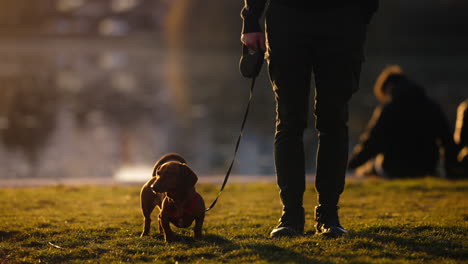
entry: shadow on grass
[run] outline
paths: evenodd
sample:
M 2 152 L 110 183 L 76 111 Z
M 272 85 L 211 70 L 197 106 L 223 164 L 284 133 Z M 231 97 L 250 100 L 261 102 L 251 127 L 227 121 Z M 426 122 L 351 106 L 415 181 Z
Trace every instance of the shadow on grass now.
M 21 232 L 17 231 L 0 231 L 0 240 L 4 240 L 12 238 L 17 236 L 21 234 Z
M 177 244 L 184 244 L 180 247 L 186 248 L 179 252 L 172 253 L 165 256 L 160 256 L 160 260 L 163 262 L 170 263 L 178 262 L 191 263 L 196 261 L 202 259 L 212 260 L 220 258 L 220 254 L 227 254 L 227 253 L 240 250 L 241 248 L 240 246 L 225 238 L 221 236 L 217 235 L 209 234 L 205 234 L 202 239 L 198 240 L 193 239 L 193 237 L 180 235 L 176 235 L 175 247 L 178 247 Z M 213 245 L 219 249 L 215 250 L 210 250 L 208 251 L 204 248 L 212 248 Z M 161 243 L 166 244 L 165 241 Z
M 315 259 L 300 253 L 287 248 L 280 247 L 272 243 L 253 243 L 245 245 L 256 254 L 259 255 L 262 259 L 267 261 L 270 263 L 308 263 L 321 264 L 328 263 L 330 262 L 325 262 L 321 260 Z
M 237 248 L 239 248 L 240 247 L 232 242 L 232 241 L 225 238 L 221 236 L 212 234 L 205 234 L 202 239 L 203 242 L 211 243 L 212 244 L 216 244 L 216 245 L 225 247 L 226 246 L 230 247 L 234 246 Z
M 380 226 L 382 227 L 370 227 L 357 232 L 350 233 L 350 238 L 366 238 L 376 242 L 382 245 L 392 244 L 403 249 L 407 252 L 423 252 L 430 256 L 441 257 L 457 260 L 464 260 L 468 259 L 468 253 L 463 245 L 463 241 L 468 233 L 468 228 L 454 226 L 446 227 L 425 226 L 411 227 Z M 461 234 L 460 239 L 454 238 L 454 234 Z M 371 249 L 375 249 L 376 245 L 373 243 L 369 245 Z
M 275 241 L 269 242 L 241 243 L 237 243 L 218 235 L 208 234 L 204 236 L 201 242 L 204 243 L 215 244 L 223 253 L 223 259 L 233 259 L 231 260 L 248 258 L 248 256 L 257 256 L 270 263 L 314 263 L 321 264 L 328 263 L 310 257 L 288 248 L 277 245 Z M 214 254 L 203 255 L 204 258 L 209 259 L 217 258 L 218 256 Z M 196 257 L 201 257 L 197 255 Z

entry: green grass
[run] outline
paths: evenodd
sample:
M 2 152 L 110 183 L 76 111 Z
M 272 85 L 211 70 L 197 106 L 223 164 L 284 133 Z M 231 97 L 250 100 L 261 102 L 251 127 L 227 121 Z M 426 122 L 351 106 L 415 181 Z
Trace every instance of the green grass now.
M 315 193 L 312 186 L 308 186 L 305 198 L 307 218 L 306 235 L 298 238 L 270 240 L 267 234 L 275 225 L 280 214 L 280 207 L 276 184 L 234 184 L 228 185 L 217 206 L 207 214 L 204 229 L 204 239 L 200 241 L 191 240 L 192 229 L 175 229 L 180 241 L 172 244 L 165 244 L 161 235 L 153 232 L 150 237 L 139 238 L 142 226 L 142 218 L 139 206 L 139 187 L 124 186 L 104 187 L 88 186 L 78 187 L 62 186 L 18 189 L 0 189 L 0 263 L 206 263 L 468 263 L 468 181 L 447 181 L 428 178 L 429 179 L 388 181 L 376 180 L 349 183 L 342 197 L 340 213 L 342 224 L 351 231 L 345 237 L 337 239 L 326 239 L 313 236 L 313 207 L 315 203 Z M 219 188 L 212 185 L 198 185 L 198 189 L 209 205 Z

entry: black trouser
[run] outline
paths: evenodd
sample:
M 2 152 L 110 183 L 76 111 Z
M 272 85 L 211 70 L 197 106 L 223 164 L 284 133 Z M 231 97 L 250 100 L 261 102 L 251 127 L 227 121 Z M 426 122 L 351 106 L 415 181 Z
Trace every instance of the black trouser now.
M 313 72 L 316 86 L 315 103 L 316 128 L 319 136 L 319 145 L 317 155 L 316 187 L 320 204 L 336 206 L 340 195 L 343 192 L 348 155 L 348 102 L 358 87 L 362 58 L 362 52 L 366 26 L 363 21 L 359 8 L 350 6 L 336 9 L 316 9 L 312 10 L 292 8 L 273 3 L 269 7 L 266 24 L 268 44 L 268 53 L 269 73 L 275 95 L 276 106 L 275 163 L 280 196 L 285 210 L 302 207 L 305 188 L 305 168 L 303 134 L 306 127 L 311 78 Z

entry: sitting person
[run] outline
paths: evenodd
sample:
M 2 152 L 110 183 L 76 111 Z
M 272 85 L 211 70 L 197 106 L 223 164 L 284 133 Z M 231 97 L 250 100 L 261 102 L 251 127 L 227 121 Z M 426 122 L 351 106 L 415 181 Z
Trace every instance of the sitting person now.
M 457 177 L 462 178 L 468 178 L 468 99 L 467 99 L 459 105 L 457 111 L 457 118 L 455 131 L 454 136 L 454 140 L 457 145 L 457 149 L 458 153 L 457 155 L 458 165 L 456 171 Z
M 426 96 L 424 89 L 408 78 L 398 66 L 389 66 L 379 76 L 374 87 L 374 92 L 381 104 L 376 109 L 366 131 L 361 137 L 360 142 L 355 148 L 348 164 L 349 169 L 355 169 L 371 161 L 374 174 L 389 178 L 406 178 L 430 175 L 436 175 L 440 156 L 445 159 L 446 177 L 452 177 L 452 168 L 455 161 L 455 147 L 447 118 L 438 104 Z M 440 155 L 439 148 L 444 150 L 445 155 Z

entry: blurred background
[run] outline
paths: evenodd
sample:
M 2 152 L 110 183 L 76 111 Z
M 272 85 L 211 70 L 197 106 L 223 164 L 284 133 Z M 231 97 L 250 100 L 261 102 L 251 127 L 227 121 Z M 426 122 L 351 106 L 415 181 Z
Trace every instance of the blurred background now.
M 249 80 L 243 79 L 237 70 L 241 47 L 239 41 L 241 27 L 240 10 L 244 1 L 223 0 L 4 0 L 0 9 L 0 179 L 56 178 L 103 178 L 138 181 L 148 179 L 154 162 L 166 152 L 180 152 L 200 176 L 223 175 L 232 157 L 248 95 Z M 383 1 L 369 28 L 366 63 L 363 68 L 360 90 L 352 100 L 350 122 L 351 149 L 357 141 L 377 103 L 372 92 L 373 83 L 379 72 L 388 64 L 400 64 L 407 73 L 426 88 L 429 95 L 441 104 L 453 127 L 457 105 L 468 96 L 468 0 L 393 0 Z M 274 105 L 273 94 L 264 68 L 256 87 L 253 106 L 247 124 L 234 172 L 239 175 L 274 175 L 273 159 Z M 308 173 L 314 173 L 317 141 L 312 113 L 305 137 Z

